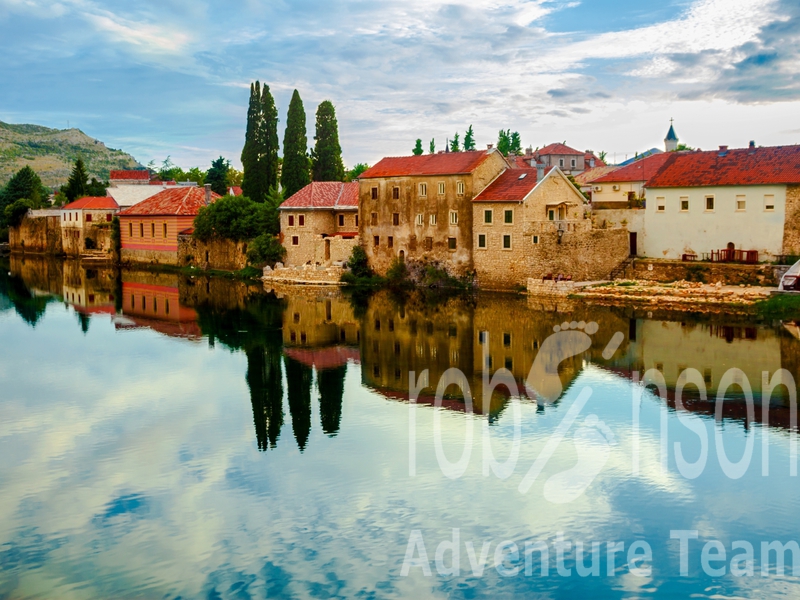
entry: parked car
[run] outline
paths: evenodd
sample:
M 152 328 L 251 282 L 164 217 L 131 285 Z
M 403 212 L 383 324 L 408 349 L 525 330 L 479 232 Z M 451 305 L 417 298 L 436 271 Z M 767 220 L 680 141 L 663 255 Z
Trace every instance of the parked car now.
M 793 265 L 789 269 L 783 276 L 780 282 L 779 289 L 783 291 L 800 291 L 800 260 Z

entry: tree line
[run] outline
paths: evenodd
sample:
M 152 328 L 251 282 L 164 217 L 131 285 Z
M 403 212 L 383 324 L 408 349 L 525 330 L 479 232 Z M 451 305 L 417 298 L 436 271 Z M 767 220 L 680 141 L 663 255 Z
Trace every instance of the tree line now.
M 523 154 L 521 138 L 519 133 L 515 131 L 513 132 L 509 129 L 503 130 L 501 129 L 498 134 L 498 138 L 496 147 L 504 156 L 515 155 Z M 475 135 L 472 124 L 464 133 L 463 142 L 461 141 L 459 132 L 455 133 L 452 139 L 448 139 L 446 146 L 446 152 L 474 151 L 476 148 Z M 413 154 L 418 156 L 424 153 L 422 143 L 422 139 L 418 138 L 412 151 Z M 429 145 L 429 154 L 436 154 L 435 138 L 430 140 Z

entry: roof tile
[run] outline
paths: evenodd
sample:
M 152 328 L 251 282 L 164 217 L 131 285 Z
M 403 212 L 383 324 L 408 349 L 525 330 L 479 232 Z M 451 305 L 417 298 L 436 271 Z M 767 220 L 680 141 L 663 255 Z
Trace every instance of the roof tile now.
M 644 182 L 656 174 L 670 156 L 670 153 L 661 153 L 647 156 L 636 161 L 626 166 L 617 168 L 612 171 L 589 180 L 590 183 L 628 182 L 640 181 Z
M 111 170 L 109 176 L 109 180 L 150 180 L 150 173 L 146 170 Z
M 462 174 L 470 173 L 476 169 L 490 153 L 497 150 L 484 150 L 478 151 L 444 153 L 402 157 L 385 157 L 375 165 L 360 175 L 359 179 L 364 179 L 388 177 Z
M 359 182 L 344 183 L 340 182 L 312 182 L 294 194 L 280 205 L 280 209 L 299 208 L 309 209 L 316 208 L 358 208 Z
M 176 188 L 166 189 L 135 205 L 120 212 L 120 216 L 174 215 L 179 216 L 194 216 L 198 214 L 201 208 L 205 206 L 205 187 L 178 187 Z M 212 201 L 221 198 L 217 193 L 211 192 Z
M 106 196 L 104 197 L 84 197 L 61 207 L 61 210 L 95 210 L 110 209 L 114 210 L 119 209 L 119 206 L 113 197 Z
M 546 146 L 535 153 L 539 156 L 548 155 L 584 155 L 585 153 L 577 150 L 561 143 L 554 143 Z
M 524 169 L 514 168 L 505 171 L 477 196 L 473 200 L 473 202 L 521 202 L 537 186 L 537 173 L 535 169 Z

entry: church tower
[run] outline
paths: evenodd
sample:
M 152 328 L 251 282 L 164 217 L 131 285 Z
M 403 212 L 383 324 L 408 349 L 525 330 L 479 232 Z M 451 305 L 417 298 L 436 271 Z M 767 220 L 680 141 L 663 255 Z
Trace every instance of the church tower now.
M 673 151 L 677 150 L 679 140 L 675 132 L 673 125 L 673 119 L 670 119 L 670 127 L 666 137 L 664 141 L 665 143 L 665 148 L 667 152 Z

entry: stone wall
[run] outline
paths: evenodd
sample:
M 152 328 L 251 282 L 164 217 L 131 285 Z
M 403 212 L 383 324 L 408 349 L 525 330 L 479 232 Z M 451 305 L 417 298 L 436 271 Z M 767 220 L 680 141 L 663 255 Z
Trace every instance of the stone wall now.
M 279 262 L 275 269 L 265 266 L 262 279 L 266 283 L 291 283 L 306 284 L 329 285 L 341 285 L 340 281 L 344 270 L 342 267 L 326 267 L 309 265 L 290 267 L 278 266 L 282 264 Z
M 25 252 L 47 254 L 63 254 L 60 220 L 59 216 L 36 217 L 32 218 L 25 216 L 19 227 L 12 227 L 9 231 L 9 245 L 12 252 Z
M 161 264 L 178 265 L 178 256 L 177 252 L 148 250 L 142 250 L 123 248 L 121 250 L 121 262 L 126 263 L 140 263 Z
M 571 281 L 558 281 L 550 280 L 544 281 L 540 279 L 529 278 L 527 284 L 527 290 L 529 294 L 539 296 L 567 296 L 575 291 L 575 283 Z
M 183 267 L 192 265 L 199 268 L 207 268 L 228 271 L 237 271 L 243 269 L 247 266 L 247 242 L 239 242 L 231 240 L 215 238 L 205 242 L 194 238 L 189 235 L 179 235 L 178 240 L 178 264 Z
M 783 237 L 782 254 L 789 255 L 800 255 L 800 185 L 788 185 L 786 192 L 786 201 Z
M 786 268 L 767 264 L 755 265 L 701 262 L 688 262 L 664 260 L 642 259 L 636 259 L 626 271 L 624 277 L 632 279 L 661 282 L 670 282 L 683 280 L 690 281 L 703 281 L 707 283 L 715 283 L 719 282 L 730 285 L 748 284 L 753 285 L 777 285 Z
M 588 231 L 569 233 L 564 234 L 560 242 L 557 233 L 545 233 L 539 235 L 539 243 L 534 246 L 529 273 L 529 277 L 540 278 L 549 274 L 571 276 L 573 281 L 587 281 L 607 279 L 612 271 L 629 256 L 629 238 L 627 229 L 593 229 Z

